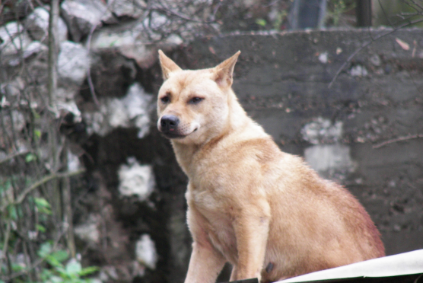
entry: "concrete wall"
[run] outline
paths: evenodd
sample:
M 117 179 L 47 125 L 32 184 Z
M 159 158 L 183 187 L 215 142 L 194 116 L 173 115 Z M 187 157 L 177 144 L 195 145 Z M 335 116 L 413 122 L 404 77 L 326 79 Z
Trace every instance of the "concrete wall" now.
M 334 179 L 343 184 L 363 203 L 381 232 L 388 255 L 423 248 L 423 54 L 423 30 L 403 30 L 391 33 L 376 40 L 353 57 L 329 89 L 328 86 L 338 70 L 351 54 L 368 41 L 391 31 L 386 29 L 372 30 L 353 30 L 322 31 L 262 34 L 234 34 L 221 37 L 200 39 L 172 54 L 173 59 L 183 67 L 193 69 L 214 66 L 239 50 L 243 51 L 235 68 L 234 89 L 246 111 L 270 133 L 283 151 L 304 156 L 308 163 L 323 176 Z M 159 78 L 154 84 L 156 90 L 161 82 Z M 159 69 L 156 65 L 155 76 L 159 77 Z

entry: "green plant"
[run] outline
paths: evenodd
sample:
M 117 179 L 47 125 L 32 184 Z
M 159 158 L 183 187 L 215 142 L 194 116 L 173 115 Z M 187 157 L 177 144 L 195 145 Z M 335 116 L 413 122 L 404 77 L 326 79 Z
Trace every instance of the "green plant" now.
M 283 10 L 279 12 L 278 12 L 275 20 L 273 24 L 273 28 L 276 30 L 280 30 L 281 26 L 285 19 L 288 15 L 288 14 L 287 10 Z
M 44 259 L 50 268 L 44 268 L 41 273 L 41 278 L 42 282 L 49 283 L 88 283 L 92 281 L 91 279 L 86 279 L 82 277 L 94 273 L 99 269 L 96 267 L 91 267 L 83 268 L 80 262 L 76 258 L 69 259 L 69 254 L 65 250 L 61 250 L 53 251 L 53 247 L 52 243 L 48 241 L 42 244 L 38 252 L 40 258 Z
M 256 19 L 255 23 L 260 26 L 265 27 L 267 23 L 265 19 L 264 19 L 258 18 L 260 19 Z
M 348 12 L 356 7 L 356 1 L 354 0 L 329 0 L 328 3 L 327 12 L 325 22 L 330 23 L 332 23 L 330 25 L 334 26 L 338 26 L 340 25 L 340 21 L 343 15 L 344 15 Z
M 33 266 L 28 266 L 23 262 L 14 257 L 10 257 L 10 262 L 9 269 L 15 274 L 28 274 L 35 270 L 37 274 L 35 282 L 31 277 L 19 276 L 12 282 L 21 283 L 90 283 L 92 280 L 83 277 L 97 271 L 98 267 L 92 267 L 82 268 L 81 262 L 74 258 L 70 258 L 69 254 L 66 250 L 57 248 L 59 241 L 55 241 L 54 245 L 52 240 L 48 240 L 41 244 L 38 249 Z M 0 216 L 0 220 L 6 233 L 4 239 L 0 236 L 0 251 L 4 254 L 13 250 L 19 238 L 15 232 L 19 219 L 24 217 L 23 203 L 14 200 L 11 194 L 12 190 L 12 184 L 15 180 L 14 175 L 5 180 L 0 179 L 0 206 L 4 212 Z M 31 233 L 42 233 L 45 235 L 39 238 L 52 237 L 45 228 L 51 226 L 50 219 L 53 213 L 49 202 L 44 197 L 36 197 L 31 195 L 26 198 L 26 205 L 34 212 L 35 220 L 28 232 Z M 5 283 L 1 275 L 7 274 L 7 266 L 4 261 L 0 261 L 0 283 Z M 31 180 L 27 179 L 24 184 L 30 184 Z

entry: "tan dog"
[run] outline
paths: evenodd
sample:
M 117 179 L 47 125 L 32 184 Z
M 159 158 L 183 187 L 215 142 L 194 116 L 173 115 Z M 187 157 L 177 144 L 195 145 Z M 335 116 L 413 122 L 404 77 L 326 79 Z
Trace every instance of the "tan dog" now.
M 170 139 L 178 162 L 189 179 L 186 196 L 188 204 L 187 220 L 194 244 L 185 283 L 210 283 L 215 281 L 226 261 L 234 265 L 230 281 L 257 277 L 263 282 L 270 282 L 311 272 L 383 256 L 384 250 L 379 233 L 366 211 L 350 193 L 339 185 L 321 178 L 298 157 L 281 152 L 270 136 L 245 113 L 231 88 L 234 67 L 240 51 L 215 68 L 199 70 L 183 70 L 159 50 L 164 82 L 158 94 L 158 129 Z

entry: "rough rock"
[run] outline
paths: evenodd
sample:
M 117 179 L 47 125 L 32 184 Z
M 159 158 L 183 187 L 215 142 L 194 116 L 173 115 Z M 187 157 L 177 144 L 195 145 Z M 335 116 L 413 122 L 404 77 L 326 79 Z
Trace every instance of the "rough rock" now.
M 358 65 L 351 67 L 350 71 L 351 76 L 362 77 L 369 75 L 367 70 L 364 66 Z
M 152 269 L 155 269 L 157 261 L 157 254 L 154 242 L 152 240 L 149 235 L 145 234 L 140 237 L 140 238 L 136 243 L 136 247 L 135 251 L 136 255 L 136 259 L 142 264 Z
M 68 25 L 73 41 L 78 42 L 83 38 L 89 34 L 91 30 L 101 26 L 102 22 L 109 23 L 114 23 L 115 19 L 104 3 L 100 0 L 92 0 L 88 1 L 80 0 L 65 0 L 61 5 L 61 10 L 64 18 Z
M 16 66 L 20 64 L 22 60 L 27 58 L 34 54 L 46 49 L 46 47 L 37 41 L 33 41 L 28 34 L 22 24 L 16 22 L 12 22 L 0 28 L 0 46 L 2 61 L 6 61 L 11 66 Z
M 152 101 L 152 95 L 146 93 L 142 87 L 137 82 L 128 89 L 127 95 L 121 98 L 104 98 L 100 99 L 100 109 L 96 111 L 91 111 L 83 112 L 83 117 L 87 124 L 87 130 L 89 134 L 97 133 L 102 136 L 106 135 L 113 129 L 117 127 L 121 127 L 125 128 L 134 127 L 138 128 L 138 137 L 141 138 L 145 136 L 148 132 L 150 127 L 149 108 Z
M 83 45 L 69 41 L 65 41 L 60 44 L 60 52 L 58 56 L 58 87 L 56 91 L 56 107 L 58 114 L 63 117 L 69 113 L 72 113 L 74 122 L 81 122 L 81 113 L 76 104 L 75 98 L 87 74 L 90 64 L 90 57 L 88 52 Z
M 108 1 L 108 6 L 109 10 L 113 12 L 117 17 L 124 17 L 139 18 L 142 14 L 147 5 L 144 0 L 134 0 L 130 1 L 124 0 L 112 0 Z
M 73 117 L 73 122 L 80 122 L 82 116 L 81 112 L 76 104 L 75 100 L 75 96 L 78 91 L 78 85 L 71 84 L 67 84 L 62 82 L 65 86 L 57 88 L 56 93 L 56 108 L 63 118 L 67 113 L 72 113 Z
M 99 218 L 96 215 L 90 214 L 87 220 L 84 222 L 74 227 L 74 232 L 77 237 L 91 244 L 98 244 L 100 240 L 99 222 Z
M 0 84 L 0 93 L 3 95 L 2 100 L 2 106 L 8 106 L 10 103 L 6 101 L 6 97 L 10 99 L 10 98 L 18 96 L 24 89 L 25 87 L 25 83 L 23 79 L 20 77 L 18 77 L 13 80 L 8 82 L 4 82 Z
M 355 165 L 350 156 L 350 148 L 346 145 L 340 144 L 343 137 L 343 121 L 332 122 L 331 120 L 320 117 L 317 117 L 310 122 L 305 124 L 301 130 L 302 139 L 314 145 L 304 149 L 304 157 L 306 162 L 323 177 L 335 180 L 339 182 L 343 181 L 345 176 L 346 175 L 354 171 Z
M 25 26 L 29 34 L 33 39 L 41 42 L 46 44 L 48 40 L 49 13 L 48 9 L 44 7 L 37 7 L 25 20 Z M 68 29 L 63 19 L 59 17 L 58 20 L 58 42 L 60 43 L 67 40 Z
M 21 111 L 17 110 L 12 110 L 7 114 L 9 114 L 2 117 L 3 121 L 2 122 L 2 127 L 1 132 L 3 137 L 12 136 L 12 132 L 18 133 L 22 131 L 26 124 L 26 118 L 27 118 Z M 0 138 L 0 146 L 2 145 L 2 141 L 1 143 L 2 138 Z
M 140 165 L 134 157 L 129 157 L 127 160 L 128 165 L 123 165 L 119 168 L 118 172 L 120 184 L 119 185 L 119 191 L 122 196 L 135 196 L 141 201 L 145 200 L 149 197 L 153 190 L 155 185 L 153 172 L 151 165 Z
M 329 63 L 328 62 L 328 52 L 322 52 L 324 53 L 320 53 L 318 57 L 319 61 L 323 64 Z
M 25 30 L 24 26 L 17 22 L 11 22 L 6 25 L 1 27 L 0 28 L 0 36 L 1 42 L 0 46 L 2 56 L 13 55 L 18 53 L 22 49 L 29 45 L 32 41 Z
M 82 168 L 82 164 L 80 162 L 78 157 L 69 150 L 67 152 L 67 170 L 70 172 L 74 172 L 79 170 Z
M 304 152 L 304 158 L 307 163 L 323 177 L 333 179 L 337 181 L 342 181 L 345 179 L 345 175 L 352 173 L 356 167 L 355 164 L 351 158 L 350 149 L 348 146 L 340 144 L 320 144 L 318 145 L 314 145 L 305 149 Z
M 90 52 L 91 59 L 90 76 L 91 74 L 92 84 L 96 95 L 99 99 L 104 98 L 121 98 L 127 95 L 129 87 L 135 83 L 137 74 L 137 65 L 135 61 L 110 50 L 104 50 L 104 52 Z M 81 96 L 87 101 L 92 101 L 92 95 L 90 86 L 87 80 L 86 80 L 80 91 Z
M 43 51 L 47 52 L 47 46 L 37 41 L 33 41 L 23 49 L 22 55 L 18 54 L 9 59 L 9 65 L 12 66 L 18 66 L 22 61 L 22 59 L 26 59 L 35 54 L 39 53 Z
M 338 121 L 333 124 L 329 119 L 325 119 L 321 117 L 318 117 L 311 122 L 306 124 L 302 129 L 301 132 L 303 139 L 313 144 L 326 143 L 333 143 L 339 141 L 342 137 L 342 125 L 343 125 L 342 121 Z
M 94 50 L 118 50 L 123 55 L 136 61 L 140 67 L 147 68 L 153 65 L 156 61 L 157 48 L 161 48 L 165 50 L 170 50 L 181 44 L 183 41 L 178 35 L 172 34 L 165 38 L 161 38 L 157 33 L 151 32 L 147 34 L 143 24 L 135 21 L 123 25 L 106 27 L 100 30 L 95 32 L 92 38 L 90 47 Z M 151 19 L 151 23 L 156 29 L 167 20 L 165 17 L 157 13 L 157 16 Z M 149 44 L 151 43 L 157 41 L 157 44 Z
M 60 52 L 58 58 L 58 72 L 59 80 L 62 80 L 62 83 L 67 83 L 75 85 L 80 86 L 87 74 L 90 64 L 89 54 L 83 45 L 69 41 L 66 41 L 60 44 Z

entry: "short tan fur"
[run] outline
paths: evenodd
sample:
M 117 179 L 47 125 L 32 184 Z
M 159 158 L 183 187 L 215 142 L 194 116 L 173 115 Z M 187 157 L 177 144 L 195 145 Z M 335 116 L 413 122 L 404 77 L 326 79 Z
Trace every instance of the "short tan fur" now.
M 231 262 L 233 269 L 230 280 L 237 280 L 257 277 L 263 282 L 271 282 L 311 272 L 384 256 L 384 247 L 378 231 L 364 208 L 346 189 L 335 183 L 321 178 L 299 157 L 282 152 L 268 134 L 244 112 L 232 89 L 234 67 L 240 51 L 214 68 L 198 70 L 183 70 L 160 50 L 159 55 L 164 81 L 158 93 L 158 128 L 166 137 L 170 138 L 178 163 L 189 179 L 186 197 L 188 203 L 187 220 L 193 240 L 193 248 L 185 283 L 214 283 L 225 262 Z

